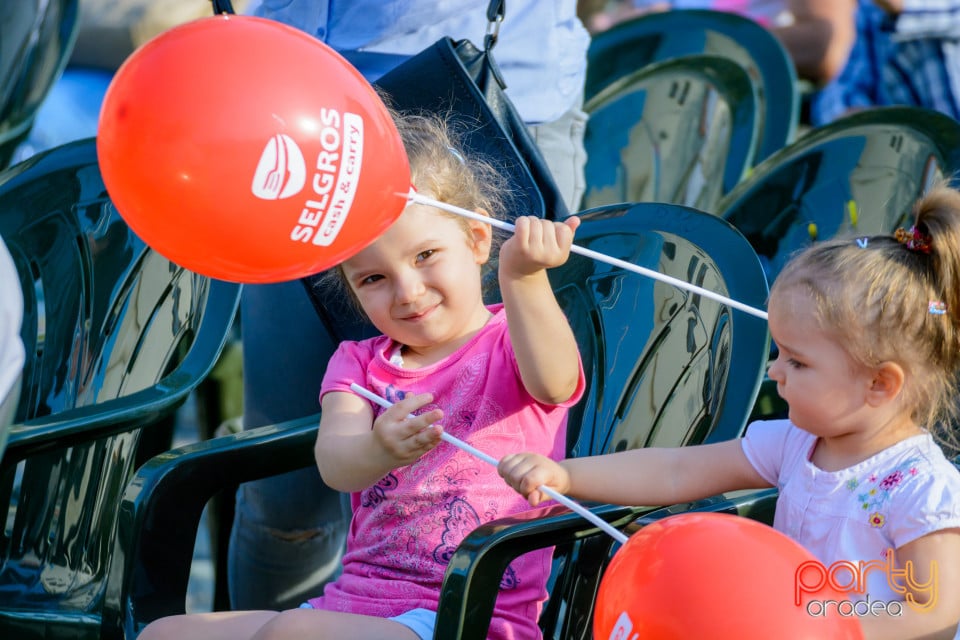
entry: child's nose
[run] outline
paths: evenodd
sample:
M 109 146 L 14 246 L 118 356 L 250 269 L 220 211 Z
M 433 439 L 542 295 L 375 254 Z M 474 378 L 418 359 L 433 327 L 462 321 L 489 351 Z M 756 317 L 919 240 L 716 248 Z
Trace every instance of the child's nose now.
M 771 362 L 768 366 L 767 373 L 768 377 L 776 382 L 782 382 L 782 374 L 783 366 L 781 363 L 779 357 Z
M 395 297 L 398 303 L 405 304 L 416 300 L 423 292 L 425 288 L 422 280 L 417 273 L 411 271 L 397 278 L 396 283 Z

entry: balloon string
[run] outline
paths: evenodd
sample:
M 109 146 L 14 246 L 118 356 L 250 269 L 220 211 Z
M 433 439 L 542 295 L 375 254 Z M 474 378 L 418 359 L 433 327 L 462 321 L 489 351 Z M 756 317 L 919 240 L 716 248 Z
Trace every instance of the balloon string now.
M 572 510 L 583 517 L 622 544 L 626 543 L 628 537 L 605 521 L 576 502 L 549 487 L 541 485 L 538 489 L 556 501 Z M 442 430 L 441 439 L 494 466 L 498 466 L 498 461 L 489 455 L 478 450 L 467 443 Z M 350 388 L 363 397 L 386 408 L 392 406 L 391 402 L 361 386 L 355 383 L 351 383 Z
M 571 248 L 571 252 L 603 262 L 677 287 L 730 306 L 762 319 L 766 320 L 768 316 L 766 312 L 735 300 L 723 295 L 662 273 L 573 244 Z M 410 193 L 406 196 L 409 201 L 435 207 L 468 218 L 486 223 L 503 230 L 514 232 L 515 225 L 424 196 L 411 189 Z

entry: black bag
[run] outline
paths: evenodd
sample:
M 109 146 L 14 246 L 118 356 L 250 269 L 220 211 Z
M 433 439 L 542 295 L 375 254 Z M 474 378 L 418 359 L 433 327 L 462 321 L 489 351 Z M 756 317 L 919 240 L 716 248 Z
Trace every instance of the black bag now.
M 544 158 L 514 106 L 504 91 L 505 85 L 492 53 L 499 25 L 503 21 L 505 0 L 491 0 L 486 14 L 490 23 L 482 50 L 467 40 L 441 39 L 399 65 L 379 79 L 375 84 L 390 96 L 392 106 L 398 109 L 420 109 L 446 114 L 465 123 L 464 144 L 469 151 L 486 155 L 491 162 L 500 169 L 508 181 L 511 213 L 558 219 L 566 217 L 569 212 Z M 230 0 L 213 0 L 214 13 L 234 13 Z
M 484 154 L 507 178 L 512 196 L 510 203 L 511 213 L 559 219 L 567 216 L 567 208 L 541 153 L 529 133 L 528 129 L 504 91 L 504 85 L 489 49 L 480 50 L 468 40 L 454 41 L 445 37 L 390 71 L 374 83 L 391 97 L 391 105 L 398 109 L 423 109 L 434 112 L 444 113 L 465 123 L 464 146 L 471 152 Z

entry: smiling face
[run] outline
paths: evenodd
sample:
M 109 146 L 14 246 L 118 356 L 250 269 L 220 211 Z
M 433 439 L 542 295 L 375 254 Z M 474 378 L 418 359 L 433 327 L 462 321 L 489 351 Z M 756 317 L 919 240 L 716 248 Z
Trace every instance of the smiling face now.
M 407 347 L 421 365 L 452 353 L 483 327 L 490 315 L 482 300 L 481 266 L 490 258 L 491 226 L 475 221 L 462 221 L 423 205 L 410 204 L 388 230 L 371 245 L 342 264 L 343 275 L 367 316 L 379 331 Z
M 873 384 L 874 372 L 854 361 L 840 343 L 820 327 L 815 316 L 813 300 L 799 288 L 790 287 L 773 295 L 770 300 L 768 322 L 771 335 L 779 350 L 778 359 L 769 367 L 769 377 L 776 382 L 778 394 L 789 404 L 789 418 L 796 426 L 815 435 L 826 437 L 838 436 L 866 429 L 867 398 Z

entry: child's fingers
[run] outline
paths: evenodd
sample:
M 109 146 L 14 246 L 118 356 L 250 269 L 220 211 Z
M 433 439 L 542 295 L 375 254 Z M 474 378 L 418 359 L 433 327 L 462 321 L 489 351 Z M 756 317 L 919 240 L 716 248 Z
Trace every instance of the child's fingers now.
M 511 487 L 529 499 L 533 498 L 534 493 L 539 494 L 538 487 L 545 482 L 546 475 L 543 468 L 544 458 L 531 454 L 514 454 L 503 457 L 498 465 L 498 471 Z
M 570 216 L 561 223 L 557 223 L 557 230 L 558 238 L 561 242 L 561 245 L 568 249 L 572 243 L 576 230 L 580 225 L 582 221 L 578 216 Z
M 412 457 L 415 459 L 437 446 L 441 440 L 442 426 L 436 424 L 432 424 L 415 432 L 403 440 L 402 443 L 406 448 L 406 458 Z
M 410 394 L 393 404 L 387 411 L 392 413 L 400 418 L 405 418 L 433 401 L 433 396 L 429 393 L 421 394 Z
M 439 443 L 442 427 L 436 424 L 443 416 L 441 409 L 435 409 L 413 416 L 413 412 L 432 402 L 433 398 L 431 394 L 419 394 L 405 397 L 386 410 L 374 423 L 375 435 L 388 455 L 399 465 L 410 464 Z

